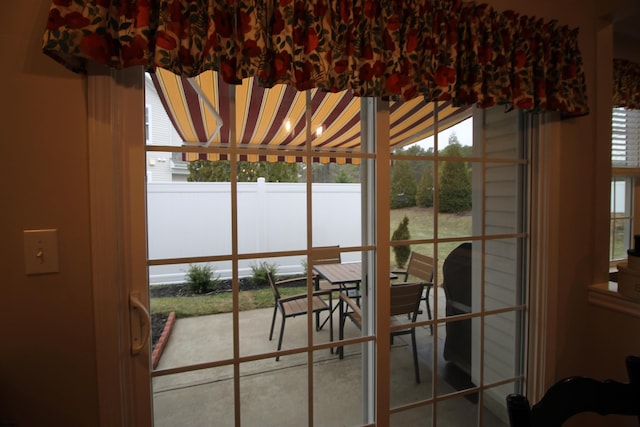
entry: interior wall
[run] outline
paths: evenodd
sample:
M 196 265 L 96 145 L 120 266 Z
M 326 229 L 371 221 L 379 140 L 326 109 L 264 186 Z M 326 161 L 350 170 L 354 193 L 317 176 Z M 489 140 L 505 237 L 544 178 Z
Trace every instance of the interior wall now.
M 12 4 L 10 13 L 1 13 L 0 38 L 5 52 L 0 74 L 3 82 L 0 99 L 0 133 L 3 147 L 0 171 L 0 226 L 1 246 L 0 269 L 3 275 L 0 300 L 0 425 L 39 426 L 98 426 L 98 412 L 90 253 L 87 141 L 86 79 L 71 73 L 41 53 L 41 42 L 50 0 L 25 0 Z M 26 276 L 23 253 L 23 230 L 53 228 L 58 229 L 59 273 Z
M 586 353 L 589 361 L 584 374 L 601 380 L 612 379 L 624 382 L 628 381 L 624 360 L 629 355 L 640 355 L 640 318 L 589 304 L 586 326 L 588 332 Z M 600 46 L 599 55 L 602 59 L 598 65 L 600 75 L 612 74 L 612 69 L 609 65 L 614 57 L 628 59 L 634 61 L 640 61 L 640 49 L 637 42 L 626 37 L 616 36 L 609 36 L 610 42 Z M 637 422 L 634 417 L 626 417 L 606 418 L 593 416 L 587 420 L 587 415 L 573 419 L 571 425 L 580 426 L 614 425 L 619 426 L 636 426 Z M 606 145 L 606 150 L 598 159 L 598 171 L 610 171 L 610 145 Z M 615 25 L 601 30 L 613 33 Z M 601 99 L 612 90 L 612 84 L 606 93 L 601 94 Z M 611 134 L 610 126 L 607 135 Z M 606 195 L 610 197 L 607 190 Z
M 627 60 L 640 63 L 640 40 L 634 39 L 620 35 L 616 35 L 614 38 L 614 43 L 613 47 L 614 57 L 617 58 L 627 59 Z

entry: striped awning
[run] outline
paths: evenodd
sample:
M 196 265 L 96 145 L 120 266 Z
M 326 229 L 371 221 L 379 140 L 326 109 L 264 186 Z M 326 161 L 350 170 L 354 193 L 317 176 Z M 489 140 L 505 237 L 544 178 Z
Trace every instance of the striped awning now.
M 188 79 L 159 68 L 152 75 L 153 82 L 168 115 L 185 145 L 223 147 L 229 144 L 232 139 L 230 97 L 235 96 L 235 140 L 239 147 L 251 148 L 273 146 L 288 150 L 281 156 L 267 156 L 258 154 L 253 150 L 239 159 L 249 161 L 276 161 L 301 162 L 303 157 L 294 153 L 310 138 L 314 148 L 326 151 L 315 161 L 344 163 L 345 158 L 331 153 L 360 151 L 360 99 L 349 92 L 331 93 L 317 89 L 301 92 L 288 85 L 278 85 L 272 88 L 262 88 L 253 78 L 245 79 L 241 85 L 230 86 L 218 78 L 218 73 L 209 71 Z M 420 97 L 407 101 L 390 103 L 391 148 L 400 148 L 433 135 L 436 103 L 427 103 Z M 437 105 L 438 130 L 442 131 L 468 117 L 467 107 L 453 107 L 448 101 Z M 226 155 L 213 153 L 202 154 L 186 153 L 186 161 L 201 158 L 226 160 Z M 311 112 L 311 127 L 307 130 L 307 104 Z

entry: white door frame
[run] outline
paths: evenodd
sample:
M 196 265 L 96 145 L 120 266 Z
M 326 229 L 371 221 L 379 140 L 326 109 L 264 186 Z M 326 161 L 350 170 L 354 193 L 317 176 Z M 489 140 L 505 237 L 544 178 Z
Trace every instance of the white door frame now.
M 92 66 L 88 79 L 88 127 L 92 269 L 94 301 L 96 356 L 100 425 L 139 426 L 152 426 L 152 420 L 149 346 L 144 346 L 136 356 L 131 354 L 130 297 L 131 292 L 138 292 L 141 300 L 147 305 L 146 242 L 144 152 L 144 78 L 141 67 L 116 72 L 99 66 Z M 134 322 L 146 321 L 134 315 Z

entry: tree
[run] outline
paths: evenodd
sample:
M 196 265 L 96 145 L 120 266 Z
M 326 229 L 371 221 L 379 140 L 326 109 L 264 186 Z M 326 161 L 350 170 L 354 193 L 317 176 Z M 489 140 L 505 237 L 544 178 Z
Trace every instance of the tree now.
M 442 165 L 439 178 L 439 184 L 438 211 L 444 213 L 453 213 L 467 211 L 471 209 L 472 200 L 471 199 L 472 191 L 470 170 L 466 162 L 460 161 L 445 161 Z M 443 155 L 449 157 L 459 157 L 461 154 L 461 146 L 457 143 L 452 143 L 443 150 Z
M 351 182 L 349 177 L 344 169 L 340 169 L 340 170 L 336 176 L 335 178 L 335 182 L 338 183 L 347 183 Z
M 268 181 L 267 177 L 268 173 L 266 162 L 255 162 L 239 161 L 237 165 L 237 178 L 238 182 L 256 182 L 258 178 L 263 177 Z
M 355 183 L 360 182 L 360 170 L 359 165 L 330 163 L 313 163 L 312 168 L 313 182 L 320 183 Z
M 214 162 L 207 160 L 197 160 L 188 163 L 189 177 L 186 179 L 190 182 L 228 182 L 230 175 L 230 166 L 228 161 L 220 161 Z
M 299 174 L 299 166 L 297 163 L 275 162 L 264 162 L 239 162 L 238 169 L 238 181 L 245 182 L 255 182 L 260 177 L 264 177 L 267 182 L 298 182 Z M 241 173 L 241 168 L 247 171 L 246 173 Z
M 429 207 L 433 206 L 433 188 L 434 184 L 433 175 L 433 170 L 432 165 L 431 167 L 425 168 L 423 172 L 419 182 L 417 186 L 416 195 L 416 205 L 423 207 Z
M 417 187 L 411 166 L 408 161 L 400 160 L 399 161 L 395 161 L 392 167 L 391 190 L 391 208 L 399 208 L 411 206 L 415 206 L 416 202 L 416 191 Z
M 433 168 L 433 162 L 430 160 L 407 160 L 411 168 L 414 179 L 417 184 L 422 176 L 425 169 L 430 167 Z M 416 144 L 409 147 L 405 150 L 402 150 L 397 153 L 409 156 L 426 156 L 433 155 L 433 151 L 432 147 L 427 150 L 420 146 Z
M 239 161 L 237 167 L 237 178 L 238 182 L 255 182 L 259 177 L 264 177 L 267 182 L 298 182 L 299 172 L 299 165 L 296 163 L 272 162 L 255 162 Z M 189 175 L 188 182 L 230 182 L 230 162 L 225 160 L 216 161 L 202 160 L 197 160 L 188 164 Z
M 405 265 L 410 255 L 411 251 L 410 245 L 400 245 L 398 246 L 393 246 L 392 248 L 395 256 L 395 260 L 398 268 L 403 268 Z M 397 228 L 392 235 L 392 241 L 405 240 L 409 240 L 411 236 L 410 237 L 410 232 L 408 227 L 409 221 L 408 217 L 405 215 L 403 219 L 400 223 Z

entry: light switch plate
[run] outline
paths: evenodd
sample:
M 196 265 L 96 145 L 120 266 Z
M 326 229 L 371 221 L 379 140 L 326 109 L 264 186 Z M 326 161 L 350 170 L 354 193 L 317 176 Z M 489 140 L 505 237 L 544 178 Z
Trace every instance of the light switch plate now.
M 29 275 L 51 273 L 59 272 L 58 261 L 57 229 L 43 229 L 41 230 L 24 230 L 24 250 L 26 274 Z

